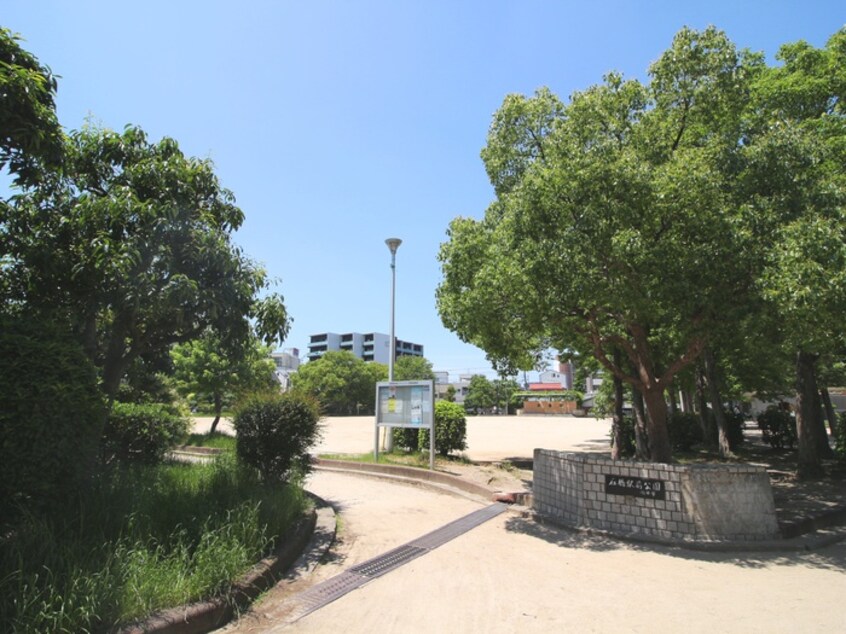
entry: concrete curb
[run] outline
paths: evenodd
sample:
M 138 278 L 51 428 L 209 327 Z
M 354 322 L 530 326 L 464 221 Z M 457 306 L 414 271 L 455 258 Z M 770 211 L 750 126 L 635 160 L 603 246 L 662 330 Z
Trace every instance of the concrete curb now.
M 201 634 L 221 627 L 230 621 L 236 613 L 242 611 L 262 593 L 276 584 L 286 570 L 305 561 L 307 553 L 314 547 L 324 550 L 309 556 L 313 563 L 306 568 L 309 573 L 334 540 L 336 523 L 334 511 L 323 499 L 309 493 L 317 508 L 301 519 L 287 531 L 282 541 L 283 545 L 272 555 L 263 559 L 235 584 L 226 596 L 193 603 L 157 613 L 140 622 L 133 623 L 114 630 L 119 634 Z M 321 527 L 319 531 L 314 530 L 316 526 Z
M 798 537 L 757 541 L 717 541 L 711 542 L 675 541 L 641 535 L 612 533 L 595 529 L 574 527 L 560 522 L 553 518 L 530 511 L 527 516 L 541 525 L 548 524 L 575 533 L 618 540 L 630 543 L 655 545 L 695 551 L 712 552 L 774 552 L 778 551 L 795 552 L 813 551 L 846 540 L 846 526 L 841 526 L 820 529 L 813 533 L 804 534 Z
M 846 509 L 839 508 L 820 516 L 807 518 L 796 525 L 803 532 L 797 532 L 792 535 L 786 531 L 783 539 L 755 541 L 721 541 L 710 542 L 676 541 L 574 527 L 558 522 L 553 518 L 541 515 L 531 509 L 531 494 L 527 492 L 505 493 L 494 491 L 482 485 L 445 473 L 412 467 L 408 467 L 315 458 L 315 468 L 333 471 L 353 472 L 366 476 L 398 479 L 412 483 L 426 485 L 439 490 L 455 493 L 455 489 L 488 500 L 514 503 L 514 511 L 540 524 L 549 524 L 574 532 L 635 543 L 651 544 L 697 551 L 722 552 L 810 551 L 828 546 L 846 539 L 846 526 L 838 525 L 846 521 Z
M 354 472 L 375 477 L 385 477 L 407 481 L 413 484 L 428 486 L 435 489 L 455 493 L 451 489 L 482 498 L 488 501 L 500 501 L 508 503 L 525 503 L 531 494 L 524 491 L 516 492 L 503 492 L 453 475 L 421 468 L 396 465 L 389 465 L 315 458 L 313 464 L 318 469 L 332 471 Z M 495 498 L 500 497 L 511 497 L 510 500 Z

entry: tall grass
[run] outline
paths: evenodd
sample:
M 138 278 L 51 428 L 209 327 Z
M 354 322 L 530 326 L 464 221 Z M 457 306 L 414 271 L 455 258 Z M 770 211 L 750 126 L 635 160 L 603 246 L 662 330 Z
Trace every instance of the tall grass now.
M 307 503 L 300 486 L 267 488 L 260 483 L 253 472 L 240 468 L 232 455 L 225 455 L 205 465 L 170 464 L 117 470 L 103 476 L 92 489 L 81 494 L 73 512 L 49 517 L 29 516 L 0 540 L 0 632 L 96 632 L 142 617 L 154 611 L 214 595 L 223 590 L 275 544 L 280 534 L 301 514 Z

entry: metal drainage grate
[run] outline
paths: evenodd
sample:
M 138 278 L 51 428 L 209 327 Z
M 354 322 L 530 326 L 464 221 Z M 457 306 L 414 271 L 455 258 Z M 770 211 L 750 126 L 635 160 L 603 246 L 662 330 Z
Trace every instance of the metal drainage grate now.
M 428 552 L 428 549 L 406 544 L 384 554 L 350 568 L 350 572 L 358 573 L 370 578 L 375 578 L 392 570 L 419 556 Z
M 503 504 L 497 503 L 471 513 L 402 546 L 352 567 L 348 570 L 308 589 L 294 598 L 295 606 L 287 621 L 293 622 L 328 604 L 373 579 L 399 567 L 504 512 L 508 508 Z
M 410 542 L 409 545 L 429 549 L 433 549 L 463 534 L 507 510 L 507 506 L 501 503 L 496 503 L 471 513 Z

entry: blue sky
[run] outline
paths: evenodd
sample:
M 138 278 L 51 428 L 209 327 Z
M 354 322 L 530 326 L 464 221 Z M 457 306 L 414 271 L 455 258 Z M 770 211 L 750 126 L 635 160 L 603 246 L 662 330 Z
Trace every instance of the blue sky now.
M 140 125 L 153 138 L 174 137 L 185 153 L 213 160 L 223 185 L 233 191 L 247 218 L 235 241 L 275 277 L 295 323 L 284 346 L 306 350 L 310 333 L 390 331 L 390 254 L 383 240 L 395 236 L 404 240 L 397 254 L 397 337 L 423 344 L 436 370 L 491 373 L 484 353 L 442 328 L 433 296 L 441 275 L 436 256 L 450 219 L 459 216 L 481 217 L 494 196 L 479 156 L 493 114 L 508 93 L 528 94 L 545 85 L 564 98 L 597 82 L 611 69 L 641 79 L 681 26 L 719 26 L 738 46 L 765 52 L 771 61 L 780 44 L 802 39 L 820 47 L 846 20 L 844 2 L 724 1 L 555 2 L 352 0 L 335 2 L 148 0 L 144 2 L 31 0 L 5 3 L 0 24 L 24 35 L 25 47 L 60 76 L 58 102 L 59 121 L 68 129 L 78 129 L 87 119 L 118 130 L 128 123 Z

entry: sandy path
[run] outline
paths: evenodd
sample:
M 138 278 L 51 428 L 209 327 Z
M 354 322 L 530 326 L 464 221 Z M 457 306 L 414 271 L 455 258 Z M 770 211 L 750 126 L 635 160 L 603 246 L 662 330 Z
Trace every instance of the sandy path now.
M 272 592 L 258 607 L 259 618 L 245 619 L 235 632 L 343 632 L 347 634 L 382 632 L 792 632 L 842 632 L 846 623 L 846 544 L 839 544 L 814 553 L 701 553 L 679 549 L 637 545 L 586 536 L 538 524 L 508 512 L 352 592 L 295 623 L 286 625 Z M 339 506 L 342 538 L 328 565 L 319 567 L 317 579 L 325 579 L 356 563 L 382 553 L 481 507 L 475 502 L 418 488 L 346 474 L 321 472 L 313 476 L 308 487 Z

